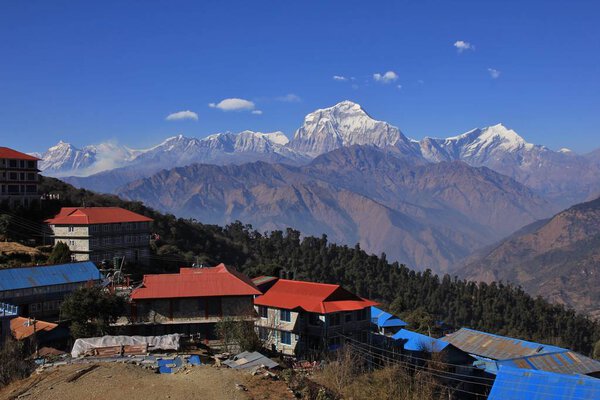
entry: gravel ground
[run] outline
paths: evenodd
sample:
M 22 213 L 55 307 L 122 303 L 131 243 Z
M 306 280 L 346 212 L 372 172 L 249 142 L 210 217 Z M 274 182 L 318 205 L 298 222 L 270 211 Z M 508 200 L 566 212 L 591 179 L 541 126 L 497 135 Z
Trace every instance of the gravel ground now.
M 264 378 L 260 376 L 252 376 L 248 373 L 229 369 L 206 366 L 193 367 L 175 374 L 158 374 L 135 365 L 116 363 L 101 363 L 94 369 L 72 382 L 66 381 L 88 365 L 68 365 L 50 369 L 0 389 L 0 399 L 11 399 L 20 395 L 21 399 L 68 400 L 125 399 L 129 400 L 168 399 L 244 400 L 249 399 L 293 399 L 284 382 Z M 248 390 L 240 390 L 237 385 L 241 385 Z

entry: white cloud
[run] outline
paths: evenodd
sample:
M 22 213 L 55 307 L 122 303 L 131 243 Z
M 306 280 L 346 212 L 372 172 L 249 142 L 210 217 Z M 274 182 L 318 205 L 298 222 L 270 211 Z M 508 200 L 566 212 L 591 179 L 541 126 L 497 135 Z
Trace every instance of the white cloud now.
M 490 75 L 493 79 L 497 79 L 501 75 L 501 71 L 498 70 L 493 68 L 489 68 L 487 69 Z
M 395 81 L 398 79 L 398 75 L 393 71 L 388 71 L 383 74 L 377 73 L 373 74 L 373 79 L 378 82 L 380 82 L 384 84 L 387 84 Z
M 346 81 L 349 79 L 344 76 L 336 75 L 334 75 L 333 78 L 333 80 L 338 81 Z
M 197 113 L 187 110 L 185 111 L 181 111 L 169 114 L 166 118 L 167 121 L 192 120 L 197 121 L 198 117 Z
M 251 113 L 257 115 L 262 115 L 263 113 L 263 111 L 259 110 L 252 110 Z
M 277 97 L 276 100 L 282 102 L 289 102 L 287 103 L 299 102 L 302 100 L 301 99 L 298 95 L 291 93 L 284 96 Z
M 402 89 L 402 85 L 400 84 L 398 85 L 397 86 L 398 89 Z
M 475 45 L 474 47 L 471 43 L 461 40 L 457 40 L 453 45 L 457 50 L 460 54 L 461 53 L 468 50 L 475 50 Z
M 252 110 L 255 108 L 255 104 L 251 101 L 243 99 L 237 98 L 230 98 L 222 100 L 218 103 L 209 103 L 209 107 L 221 109 L 223 111 L 233 111 L 248 110 Z

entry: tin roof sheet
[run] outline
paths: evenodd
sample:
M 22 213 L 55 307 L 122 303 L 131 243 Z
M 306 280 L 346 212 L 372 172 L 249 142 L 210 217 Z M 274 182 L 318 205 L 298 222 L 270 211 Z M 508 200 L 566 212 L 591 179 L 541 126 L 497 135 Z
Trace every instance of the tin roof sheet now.
M 302 309 L 309 312 L 324 314 L 346 311 L 351 311 L 364 309 L 378 303 L 360 297 L 346 290 L 339 285 L 281 279 L 279 279 L 266 293 L 255 298 L 255 304 L 265 306 L 292 310 L 297 309 Z
M 487 400 L 541 400 L 600 399 L 600 379 L 592 378 L 580 375 L 568 375 L 542 371 L 525 370 L 506 366 L 501 366 L 490 393 Z
M 269 369 L 278 367 L 280 365 L 278 363 L 258 352 L 249 352 L 245 351 L 237 355 L 231 360 L 224 361 L 223 363 L 228 366 L 235 369 L 246 369 L 256 367 L 264 366 Z
M 373 323 L 380 327 L 400 327 L 407 326 L 408 323 L 393 315 L 374 306 L 371 306 L 371 318 Z
M 441 339 L 468 353 L 496 360 L 503 360 L 539 354 L 553 353 L 567 350 L 566 349 L 554 346 L 527 341 L 478 331 L 466 328 L 461 329 Z
M 119 207 L 63 207 L 55 217 L 47 220 L 45 222 L 56 225 L 78 225 L 101 224 L 118 223 L 141 222 L 152 222 L 151 218 L 136 213 Z
M 0 147 L 0 158 L 7 159 L 13 159 L 26 160 L 35 161 L 40 160 L 39 158 L 26 154 L 10 148 L 6 147 Z
M 478 363 L 484 366 L 485 370 L 490 373 L 496 374 L 499 368 L 502 366 L 525 369 L 536 370 L 566 374 L 583 374 L 585 375 L 600 372 L 600 361 L 595 360 L 569 350 L 565 350 L 560 352 L 541 354 L 530 356 L 498 361 L 488 361 L 484 360 Z
M 250 279 L 233 268 L 228 267 L 223 264 L 209 268 L 181 268 L 179 274 L 164 274 L 144 275 L 142 286 L 132 291 L 131 298 L 135 300 L 163 298 L 207 297 L 216 296 L 249 296 L 262 294 Z
M 93 262 L 89 261 L 81 262 L 56 265 L 28 267 L 24 268 L 18 268 L 0 269 L 0 291 L 12 290 L 44 286 L 82 282 L 86 282 L 92 280 L 98 280 L 102 278 L 101 273 Z

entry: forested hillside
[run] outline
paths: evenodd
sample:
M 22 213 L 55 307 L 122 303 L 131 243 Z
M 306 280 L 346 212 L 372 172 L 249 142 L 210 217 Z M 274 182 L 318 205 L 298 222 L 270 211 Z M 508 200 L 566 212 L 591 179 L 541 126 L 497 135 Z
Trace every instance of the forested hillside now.
M 78 189 L 52 178 L 43 178 L 42 189 L 45 193 L 60 194 L 60 200 L 45 201 L 41 211 L 22 213 L 39 220 L 47 217 L 64 205 L 117 205 L 154 218 L 153 230 L 160 238 L 153 243 L 152 267 L 142 270 L 134 267 L 130 270 L 138 279 L 143 272 L 175 271 L 183 264 L 199 261 L 208 264 L 223 262 L 234 266 L 252 276 L 264 274 L 278 274 L 281 269 L 294 271 L 296 278 L 325 282 L 339 283 L 362 296 L 376 300 L 407 318 L 417 329 L 426 330 L 438 320 L 457 327 L 464 326 L 496 333 L 562 345 L 590 355 L 594 345 L 600 338 L 600 326 L 589 318 L 559 305 L 553 305 L 540 298 L 533 298 L 518 288 L 503 284 L 477 284 L 448 276 L 440 277 L 427 271 L 417 273 L 398 263 L 389 263 L 384 255 L 369 255 L 358 247 L 341 246 L 328 242 L 326 237 L 303 237 L 295 230 L 260 233 L 241 223 L 236 223 L 223 227 L 214 226 L 161 214 L 138 203 L 123 201 L 113 196 L 101 195 Z

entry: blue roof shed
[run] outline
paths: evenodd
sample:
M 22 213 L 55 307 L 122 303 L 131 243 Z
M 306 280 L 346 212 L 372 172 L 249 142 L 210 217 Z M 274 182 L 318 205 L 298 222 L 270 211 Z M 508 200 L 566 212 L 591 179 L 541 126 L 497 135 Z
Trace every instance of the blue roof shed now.
M 553 353 L 566 351 L 566 349 L 555 346 L 527 341 L 519 339 L 497 335 L 466 328 L 461 329 L 441 339 L 470 354 L 495 360 L 503 360 L 540 354 Z
M 414 351 L 423 351 L 432 353 L 441 351 L 450 344 L 439 339 L 434 338 L 415 332 L 404 329 L 402 329 L 391 337 L 395 340 L 405 340 L 404 347 L 405 350 Z
M 20 268 L 0 269 L 0 291 L 4 291 L 46 286 L 84 282 L 92 280 L 100 280 L 103 278 L 100 272 L 94 263 L 90 261 L 55 265 Z
M 380 328 L 384 328 L 403 327 L 409 324 L 397 317 L 374 306 L 371 306 L 371 317 L 372 323 L 376 324 Z
M 527 370 L 505 366 L 501 366 L 487 400 L 557 400 L 580 399 L 600 399 L 600 379 L 592 378 L 580 375 L 567 375 L 543 371 Z

